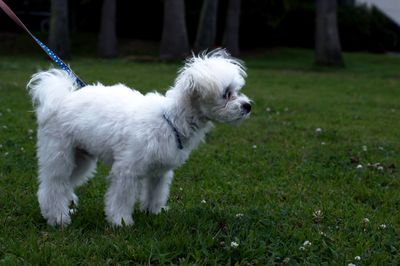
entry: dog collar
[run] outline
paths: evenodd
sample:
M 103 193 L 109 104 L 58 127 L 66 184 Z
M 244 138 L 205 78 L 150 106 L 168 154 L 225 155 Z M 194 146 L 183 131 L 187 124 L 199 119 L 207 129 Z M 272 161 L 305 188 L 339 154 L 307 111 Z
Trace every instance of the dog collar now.
M 181 138 L 181 134 L 179 132 L 168 117 L 167 117 L 165 113 L 164 112 L 163 117 L 166 121 L 168 124 L 172 129 L 175 135 L 178 146 L 177 145 L 178 149 L 182 150 L 183 148 L 182 140 Z

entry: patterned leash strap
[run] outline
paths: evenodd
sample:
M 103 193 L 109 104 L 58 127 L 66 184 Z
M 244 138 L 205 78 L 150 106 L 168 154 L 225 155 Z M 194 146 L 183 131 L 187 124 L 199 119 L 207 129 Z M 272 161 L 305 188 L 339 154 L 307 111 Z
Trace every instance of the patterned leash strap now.
M 72 71 L 70 67 L 66 64 L 51 50 L 37 38 L 33 35 L 30 31 L 22 22 L 3 0 L 0 0 L 0 7 L 13 21 L 27 32 L 36 42 L 46 53 L 60 68 L 67 72 L 70 76 L 75 77 L 77 85 L 81 87 L 83 87 L 87 85 Z

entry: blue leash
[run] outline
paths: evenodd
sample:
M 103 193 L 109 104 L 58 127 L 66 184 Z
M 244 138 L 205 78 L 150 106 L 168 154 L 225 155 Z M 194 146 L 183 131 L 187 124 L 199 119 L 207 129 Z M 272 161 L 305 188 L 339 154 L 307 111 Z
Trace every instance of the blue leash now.
M 38 39 L 35 36 L 31 35 L 32 37 L 40 46 L 53 61 L 63 70 L 67 72 L 70 76 L 75 77 L 75 80 L 79 87 L 81 88 L 86 86 L 86 83 L 81 80 L 72 70 L 68 65 L 67 65 L 50 49 Z
M 181 135 L 174 125 L 173 125 L 172 121 L 168 118 L 166 114 L 164 112 L 163 117 L 166 121 L 168 124 L 172 129 L 174 133 L 176 138 L 177 144 L 178 149 L 182 150 L 184 148 L 183 145 L 181 137 Z
M 74 77 L 77 84 L 80 88 L 86 86 L 86 83 L 81 80 L 72 70 L 69 66 L 62 61 L 55 53 L 44 44 L 29 31 L 29 30 L 15 14 L 6 4 L 3 0 L 0 0 L 0 7 L 11 19 L 28 33 L 35 41 L 45 52 L 61 69 L 67 72 L 70 76 Z

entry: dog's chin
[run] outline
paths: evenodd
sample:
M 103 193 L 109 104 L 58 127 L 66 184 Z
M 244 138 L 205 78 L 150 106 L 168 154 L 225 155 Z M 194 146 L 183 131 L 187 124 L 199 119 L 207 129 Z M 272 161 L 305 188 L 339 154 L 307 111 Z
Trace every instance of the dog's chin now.
M 237 126 L 243 123 L 250 115 L 250 113 L 246 113 L 248 114 L 243 114 L 239 116 L 235 117 L 221 118 L 213 119 L 214 121 L 215 122 L 227 124 Z
M 237 119 L 230 122 L 228 123 L 235 126 L 238 126 L 242 124 L 250 115 L 251 114 L 247 114 Z

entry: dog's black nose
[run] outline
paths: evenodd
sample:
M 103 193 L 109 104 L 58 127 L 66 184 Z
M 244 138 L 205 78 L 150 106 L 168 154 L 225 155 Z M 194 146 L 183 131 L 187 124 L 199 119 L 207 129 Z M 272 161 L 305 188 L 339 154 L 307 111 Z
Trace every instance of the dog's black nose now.
M 245 112 L 246 110 L 246 113 L 250 113 L 251 109 L 251 104 L 247 103 L 243 103 L 245 104 L 242 104 L 242 108 Z

